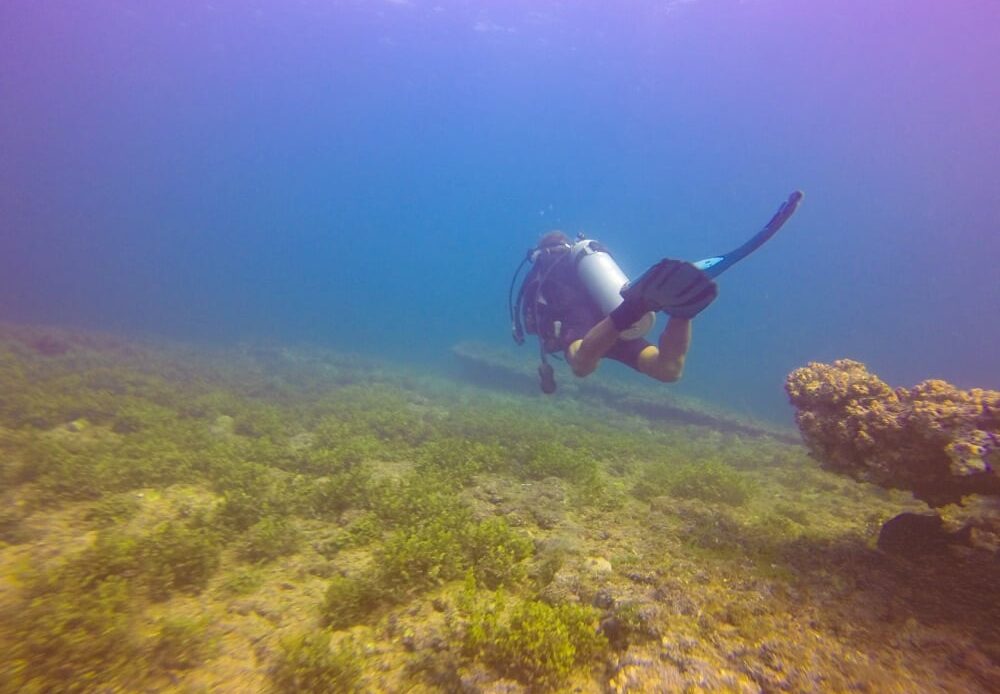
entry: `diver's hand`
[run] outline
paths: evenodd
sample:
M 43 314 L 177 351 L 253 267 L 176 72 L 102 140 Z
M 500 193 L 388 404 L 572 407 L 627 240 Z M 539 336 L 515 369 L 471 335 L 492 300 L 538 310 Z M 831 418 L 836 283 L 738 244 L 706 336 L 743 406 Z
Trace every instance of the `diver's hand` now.
M 662 311 L 673 317 L 691 319 L 713 302 L 719 292 L 715 282 L 704 272 L 688 262 L 665 258 L 648 269 L 639 279 L 621 291 L 626 303 L 634 303 L 645 310 Z

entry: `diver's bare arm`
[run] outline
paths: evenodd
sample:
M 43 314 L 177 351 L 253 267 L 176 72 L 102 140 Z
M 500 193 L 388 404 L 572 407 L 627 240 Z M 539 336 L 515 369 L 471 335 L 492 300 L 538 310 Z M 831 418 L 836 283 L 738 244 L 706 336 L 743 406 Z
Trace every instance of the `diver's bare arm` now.
M 648 346 L 640 353 L 638 361 L 639 371 L 663 382 L 673 382 L 679 380 L 683 373 L 684 364 L 691 340 L 691 320 L 671 316 L 658 341 L 658 347 Z
M 596 369 L 600 360 L 614 345 L 620 334 L 609 318 L 605 317 L 589 330 L 582 340 L 577 340 L 570 344 L 566 350 L 566 358 L 576 376 L 581 377 L 587 376 Z

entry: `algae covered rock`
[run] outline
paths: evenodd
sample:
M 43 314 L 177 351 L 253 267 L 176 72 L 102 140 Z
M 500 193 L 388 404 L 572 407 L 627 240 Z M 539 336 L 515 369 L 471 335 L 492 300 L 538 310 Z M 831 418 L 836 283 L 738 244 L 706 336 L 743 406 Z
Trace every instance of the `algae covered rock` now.
M 621 694 L 644 692 L 671 692 L 684 691 L 687 683 L 681 671 L 673 664 L 652 656 L 630 650 L 618 658 L 608 687 L 609 691 Z
M 887 488 L 906 489 L 933 507 L 954 503 L 971 494 L 1000 495 L 1000 392 L 980 389 L 962 390 L 942 380 L 927 380 L 912 388 L 891 388 L 859 362 L 845 359 L 830 364 L 812 363 L 789 374 L 785 387 L 796 412 L 796 420 L 807 446 L 824 468 Z

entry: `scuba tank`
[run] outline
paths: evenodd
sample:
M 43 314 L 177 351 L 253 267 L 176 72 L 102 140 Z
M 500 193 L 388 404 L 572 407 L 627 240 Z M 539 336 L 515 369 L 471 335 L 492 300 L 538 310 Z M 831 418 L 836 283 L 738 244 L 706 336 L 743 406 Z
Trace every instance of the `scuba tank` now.
M 628 279 L 604 247 L 596 241 L 584 239 L 581 234 L 573 245 L 563 236 L 562 241 L 541 245 L 528 251 L 512 277 L 508 297 L 508 303 L 513 339 L 519 345 L 524 343 L 525 332 L 538 334 L 541 364 L 538 369 L 543 393 L 553 393 L 556 387 L 552 368 L 548 361 L 544 327 L 540 326 L 537 302 L 540 293 L 554 266 L 572 262 L 575 273 L 596 307 L 605 315 L 622 303 L 621 289 L 627 284 Z M 632 326 L 621 334 L 621 339 L 632 340 L 645 335 L 655 322 L 655 314 L 649 311 Z M 530 262 L 535 266 L 522 285 L 514 300 L 514 287 L 522 268 Z M 526 320 L 522 324 L 522 312 Z
M 576 266 L 577 274 L 590 296 L 605 316 L 624 302 L 620 292 L 628 284 L 628 279 L 612 257 L 600 243 L 593 240 L 580 238 L 570 249 L 570 256 Z M 651 311 L 645 314 L 629 328 L 621 333 L 621 339 L 632 340 L 644 336 L 651 328 L 655 322 L 655 313 Z

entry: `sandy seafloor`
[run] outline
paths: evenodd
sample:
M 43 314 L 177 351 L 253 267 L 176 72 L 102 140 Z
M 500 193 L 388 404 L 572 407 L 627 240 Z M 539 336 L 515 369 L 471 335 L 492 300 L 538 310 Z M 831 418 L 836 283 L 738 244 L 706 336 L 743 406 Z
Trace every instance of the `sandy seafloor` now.
M 628 414 L 568 389 L 554 399 L 408 368 L 301 345 L 192 346 L 57 329 L 5 325 L 0 334 L 0 662 L 0 691 L 239 692 L 266 691 L 479 692 L 983 692 L 1000 690 L 1000 605 L 995 592 L 1000 571 L 995 555 L 957 546 L 942 556 L 909 559 L 884 555 L 874 547 L 880 523 L 902 511 L 923 508 L 905 492 L 890 492 L 824 472 L 788 431 L 740 432 Z M 950 524 L 986 503 L 976 499 L 943 511 Z

